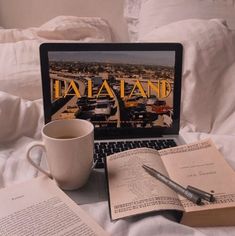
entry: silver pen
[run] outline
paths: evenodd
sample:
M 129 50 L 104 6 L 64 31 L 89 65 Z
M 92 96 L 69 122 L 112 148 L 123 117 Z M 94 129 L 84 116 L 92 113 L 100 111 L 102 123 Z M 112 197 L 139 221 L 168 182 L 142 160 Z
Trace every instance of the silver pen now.
M 144 165 L 142 165 L 146 172 L 160 181 L 173 190 L 180 195 L 186 198 L 194 203 L 198 205 L 202 205 L 203 204 L 201 200 L 200 196 L 196 195 L 198 194 L 193 193 L 187 189 L 173 181 L 169 178 L 166 176 L 162 174 L 156 170 L 148 166 Z

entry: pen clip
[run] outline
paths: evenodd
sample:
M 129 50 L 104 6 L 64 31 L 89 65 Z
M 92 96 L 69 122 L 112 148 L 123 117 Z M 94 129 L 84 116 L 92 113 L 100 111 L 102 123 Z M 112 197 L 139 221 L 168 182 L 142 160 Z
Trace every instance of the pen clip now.
M 211 194 L 202 190 L 189 185 L 188 184 L 187 189 L 191 192 L 197 194 L 199 196 L 203 199 L 209 202 L 214 202 L 215 200 L 215 196 L 214 198 L 213 194 Z

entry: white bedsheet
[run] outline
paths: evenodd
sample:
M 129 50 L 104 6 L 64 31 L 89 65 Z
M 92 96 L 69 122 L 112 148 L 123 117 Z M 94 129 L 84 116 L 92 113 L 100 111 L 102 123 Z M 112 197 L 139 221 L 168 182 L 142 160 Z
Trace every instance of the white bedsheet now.
M 40 130 L 43 124 L 42 100 L 32 101 L 28 101 L 0 91 L 0 144 L 0 187 L 4 187 L 13 183 L 20 182 L 24 180 L 29 179 L 37 175 L 37 171 L 26 162 L 26 149 L 27 145 L 34 140 L 40 139 Z M 108 206 L 108 201 L 99 202 L 83 205 L 82 206 L 102 227 L 113 235 L 121 235 L 119 236 L 131 235 L 135 236 L 152 235 L 195 235 L 199 236 L 204 235 L 232 235 L 235 231 L 235 227 L 202 228 L 193 228 L 181 225 L 164 217 L 162 214 L 153 214 L 150 216 L 138 216 L 127 219 L 114 222 L 110 221 Z M 181 132 L 183 136 L 189 143 L 203 138 L 211 137 L 214 141 L 221 152 L 230 165 L 235 169 L 235 161 L 234 157 L 235 149 L 235 139 L 233 135 L 222 135 L 201 133 Z M 40 162 L 42 154 L 40 150 L 34 150 L 33 156 L 36 162 Z
M 14 183 L 29 179 L 37 175 L 37 171 L 26 162 L 26 146 L 32 141 L 41 139 L 40 130 L 43 124 L 43 117 L 42 100 L 29 101 L 5 92 L 0 92 L 0 187 L 4 187 Z M 121 220 L 114 222 L 110 222 L 107 200 L 102 202 L 87 204 L 82 206 L 102 227 L 113 235 L 118 235 L 123 236 L 127 235 L 134 236 L 138 235 L 142 236 L 161 235 L 198 235 L 196 236 L 206 235 L 211 236 L 216 235 L 235 235 L 235 227 L 203 228 L 203 229 L 187 227 L 166 219 L 163 215 L 154 214 L 150 216 L 139 216 Z M 219 81 L 229 81 L 227 85 L 222 83 L 223 89 L 227 91 L 231 99 L 226 98 L 226 106 L 224 106 L 222 98 L 216 109 L 211 112 L 223 112 L 218 116 L 208 116 L 212 118 L 201 124 L 206 126 L 200 126 L 201 122 L 199 117 L 191 119 L 192 123 L 184 120 L 183 125 L 182 134 L 188 142 L 194 141 L 208 136 L 212 138 L 230 165 L 235 169 L 235 136 L 234 104 L 233 100 L 235 65 L 232 58 L 229 66 Z M 33 153 L 36 162 L 40 162 L 43 153 L 37 149 Z M 194 131 L 203 130 L 213 131 L 213 134 L 195 132 Z M 149 40 L 159 34 L 155 33 L 147 35 Z M 194 106 L 200 106 L 201 104 L 194 103 Z M 214 89 L 217 85 L 212 83 Z M 93 27 L 93 35 L 96 35 Z M 188 93 L 188 99 L 190 99 L 190 94 Z M 23 91 L 28 91 L 25 87 Z M 208 107 L 208 112 L 210 111 L 210 107 Z M 212 95 L 209 99 L 213 99 Z M 207 101 L 209 105 L 211 101 Z M 1 63 L 3 66 L 4 60 Z M 187 116 L 190 117 L 190 112 Z M 208 125 L 213 123 L 213 126 Z M 195 87 L 192 89 L 199 89 Z

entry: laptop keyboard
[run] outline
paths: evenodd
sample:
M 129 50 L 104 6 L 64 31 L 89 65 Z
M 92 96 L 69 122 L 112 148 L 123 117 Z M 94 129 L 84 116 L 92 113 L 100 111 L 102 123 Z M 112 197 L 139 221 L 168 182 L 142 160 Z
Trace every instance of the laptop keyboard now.
M 177 145 L 173 139 L 159 139 L 155 140 L 147 140 L 131 141 L 103 142 L 99 142 L 95 143 L 94 157 L 94 161 L 97 161 L 95 168 L 104 168 L 105 157 L 112 154 L 131 149 L 144 147 L 151 148 L 158 150 L 166 148 L 173 147 L 177 146 Z

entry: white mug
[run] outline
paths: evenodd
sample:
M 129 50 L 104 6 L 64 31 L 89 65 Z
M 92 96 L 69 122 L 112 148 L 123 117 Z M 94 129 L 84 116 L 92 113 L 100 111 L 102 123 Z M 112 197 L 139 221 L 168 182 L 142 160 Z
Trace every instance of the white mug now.
M 71 120 L 59 120 L 53 121 L 43 126 L 41 133 L 42 133 L 42 142 L 32 142 L 27 149 L 27 159 L 33 166 L 51 178 L 54 178 L 58 185 L 65 190 L 73 190 L 82 187 L 87 181 L 91 172 L 93 163 L 94 135 L 94 125 L 88 121 L 79 119 L 73 119 Z M 30 151 L 37 146 L 44 148 L 46 153 L 46 157 L 50 172 L 48 172 L 33 162 L 30 156 Z

